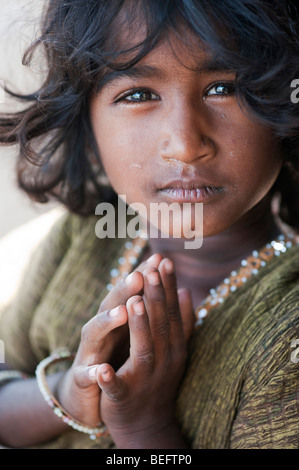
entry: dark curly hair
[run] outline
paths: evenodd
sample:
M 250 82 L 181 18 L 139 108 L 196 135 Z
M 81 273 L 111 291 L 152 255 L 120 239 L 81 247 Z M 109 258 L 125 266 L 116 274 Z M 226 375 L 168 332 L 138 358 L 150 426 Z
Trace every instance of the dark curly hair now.
M 92 93 L 97 90 L 107 69 L 126 69 L 137 63 L 157 45 L 169 32 L 178 34 L 178 24 L 186 28 L 198 37 L 218 63 L 236 73 L 236 96 L 261 123 L 270 127 L 283 146 L 285 160 L 281 172 L 272 190 L 280 199 L 280 218 L 295 229 L 299 228 L 299 106 L 291 102 L 291 81 L 299 77 L 299 15 L 295 1 L 266 0 L 49 0 L 43 17 L 41 35 L 26 51 L 23 61 L 28 66 L 37 48 L 42 47 L 47 61 L 48 71 L 45 81 L 36 93 L 24 96 L 14 95 L 28 103 L 23 111 L 0 117 L 0 142 L 7 144 L 19 143 L 18 178 L 20 187 L 36 200 L 46 202 L 51 196 L 60 199 L 71 211 L 83 214 L 92 213 L 100 198 L 112 201 L 116 196 L 112 189 L 101 183 L 102 165 L 90 122 L 89 109 L 89 100 Z M 145 40 L 130 49 L 119 41 L 121 30 L 137 27 L 145 26 Z

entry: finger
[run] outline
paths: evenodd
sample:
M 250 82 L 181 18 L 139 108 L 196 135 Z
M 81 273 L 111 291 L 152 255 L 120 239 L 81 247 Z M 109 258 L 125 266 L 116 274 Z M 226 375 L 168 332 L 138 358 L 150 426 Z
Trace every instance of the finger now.
M 111 309 L 118 305 L 125 304 L 128 298 L 139 293 L 143 291 L 143 277 L 141 272 L 134 271 L 124 278 L 113 287 L 109 292 L 102 302 L 99 308 L 99 312 Z
M 150 257 L 142 262 L 139 266 L 137 266 L 133 272 L 129 274 L 125 280 L 126 285 L 131 285 L 134 279 L 135 273 L 139 273 L 144 274 L 145 270 L 149 268 L 154 268 L 158 269 L 159 265 L 161 262 L 163 258 L 159 253 L 155 253 Z M 130 297 L 137 294 L 142 294 L 144 286 L 142 282 L 142 289 L 137 290 L 137 289 L 134 290 L 136 291 L 131 293 Z M 142 277 L 142 281 L 144 280 L 143 276 Z
M 143 261 L 140 265 L 135 268 L 135 271 L 139 271 L 139 272 L 143 273 L 146 268 L 150 268 L 150 267 L 158 269 L 159 265 L 161 262 L 163 258 L 163 257 L 161 254 L 157 253 L 155 253 L 147 259 Z
M 167 306 L 170 324 L 170 340 L 171 344 L 175 344 L 175 343 L 179 345 L 185 342 L 182 318 L 181 316 L 179 300 L 177 288 L 177 282 L 173 262 L 168 258 L 164 258 L 159 267 L 159 271 L 161 275 L 163 285 L 165 290 Z
M 169 342 L 170 326 L 165 291 L 159 271 L 156 269 L 147 269 L 144 275 L 145 279 L 144 284 L 144 302 L 150 325 L 151 333 L 155 347 L 155 352 L 157 357 L 167 354 L 169 347 Z
M 97 383 L 98 373 L 98 369 L 100 365 L 101 364 L 93 364 L 95 365 L 87 366 L 81 365 L 74 367 L 74 377 L 76 382 L 79 386 L 81 388 L 86 388 L 93 384 Z
M 193 304 L 192 300 L 191 293 L 188 289 L 182 288 L 178 290 L 178 295 L 180 307 L 181 316 L 182 320 L 184 336 L 186 342 L 189 340 L 194 328 L 195 317 Z
M 114 401 L 118 401 L 124 398 L 126 394 L 127 388 L 125 381 L 121 377 L 117 376 L 113 368 L 109 364 L 103 363 L 97 367 L 97 378 L 98 384 L 102 391 L 110 400 Z
M 148 316 L 145 307 L 143 299 L 141 296 L 134 296 L 128 300 L 127 304 L 129 331 L 130 329 L 130 359 L 132 363 L 132 366 L 136 373 L 145 374 L 152 370 L 153 366 L 154 366 L 155 354 L 154 348 Z
M 147 267 L 158 267 L 160 263 L 163 258 L 160 254 L 156 253 L 136 267 L 134 271 L 115 285 L 107 295 L 100 305 L 99 312 L 111 309 L 118 305 L 125 304 L 128 299 L 134 295 L 142 293 L 143 289 L 143 278 L 142 274 Z
M 113 309 L 98 313 L 84 325 L 81 331 L 81 340 L 78 352 L 76 356 L 76 362 L 83 363 L 90 365 L 98 362 L 100 355 L 104 352 L 106 356 L 111 352 L 109 346 L 109 334 L 127 322 L 127 309 L 123 304 Z

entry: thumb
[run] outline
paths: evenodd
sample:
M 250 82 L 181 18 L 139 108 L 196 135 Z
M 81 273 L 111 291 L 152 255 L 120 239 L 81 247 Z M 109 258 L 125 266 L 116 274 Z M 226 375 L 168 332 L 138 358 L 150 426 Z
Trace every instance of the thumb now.
M 99 365 L 97 369 L 98 374 L 97 378 L 98 384 L 102 391 L 110 400 L 115 401 L 119 401 L 125 396 L 126 392 L 126 386 L 125 382 L 121 377 L 117 376 L 112 366 L 106 363 L 102 363 L 104 364 Z
M 179 288 L 178 291 L 178 298 L 179 302 L 182 321 L 184 334 L 186 341 L 189 340 L 193 330 L 194 329 L 195 317 L 192 299 L 191 293 L 189 289 L 185 288 Z

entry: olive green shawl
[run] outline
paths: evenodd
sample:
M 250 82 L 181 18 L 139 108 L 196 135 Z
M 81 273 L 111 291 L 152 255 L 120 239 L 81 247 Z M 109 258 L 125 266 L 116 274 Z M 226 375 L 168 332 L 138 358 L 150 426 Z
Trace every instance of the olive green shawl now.
M 185 376 L 182 382 L 177 401 L 177 416 L 188 446 L 195 448 L 299 448 L 299 364 L 291 361 L 291 341 L 299 337 L 299 247 L 294 247 L 272 260 L 243 286 L 228 297 L 223 304 L 212 310 L 202 325 L 196 329 L 190 342 L 190 352 Z M 12 305 L 0 314 L 0 337 L 5 343 L 6 360 L 11 367 L 33 375 L 38 362 L 60 346 L 76 350 L 80 339 L 81 328 L 97 311 L 102 300 L 107 294 L 106 286 L 109 282 L 111 269 L 117 267 L 118 259 L 123 254 L 125 239 L 98 239 L 95 234 L 96 217 L 82 217 L 66 214 L 56 224 L 45 243 L 36 251 L 17 296 Z M 109 436 L 93 442 L 86 435 L 70 429 L 52 441 L 36 447 L 53 448 L 104 448 L 115 447 Z

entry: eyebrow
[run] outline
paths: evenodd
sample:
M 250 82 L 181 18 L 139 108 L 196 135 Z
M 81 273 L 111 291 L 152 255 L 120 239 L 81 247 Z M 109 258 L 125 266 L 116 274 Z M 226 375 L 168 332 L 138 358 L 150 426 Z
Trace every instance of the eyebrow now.
M 136 64 L 136 65 L 126 69 L 116 70 L 110 70 L 106 71 L 100 79 L 98 86 L 98 92 L 105 87 L 105 86 L 115 84 L 124 78 L 135 79 L 150 79 L 157 78 L 162 80 L 166 78 L 166 73 L 161 69 L 155 66 L 151 66 L 143 64 Z M 234 73 L 234 71 L 224 64 L 213 60 L 207 60 L 202 62 L 198 68 L 192 69 L 195 73 L 199 75 L 206 74 L 213 74 L 219 72 L 230 73 Z
M 164 72 L 160 69 L 154 66 L 150 66 L 141 64 L 136 65 L 126 69 L 120 70 L 115 70 L 107 71 L 100 79 L 98 87 L 99 92 L 103 87 L 109 85 L 114 84 L 124 78 L 134 79 L 157 78 L 164 78 L 165 76 Z

